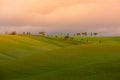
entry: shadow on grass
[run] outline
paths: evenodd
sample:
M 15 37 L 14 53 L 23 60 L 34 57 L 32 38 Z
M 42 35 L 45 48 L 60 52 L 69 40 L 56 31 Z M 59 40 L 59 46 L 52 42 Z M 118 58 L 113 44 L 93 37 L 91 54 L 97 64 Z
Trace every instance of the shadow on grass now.
M 0 80 L 5 80 L 4 72 L 0 66 Z

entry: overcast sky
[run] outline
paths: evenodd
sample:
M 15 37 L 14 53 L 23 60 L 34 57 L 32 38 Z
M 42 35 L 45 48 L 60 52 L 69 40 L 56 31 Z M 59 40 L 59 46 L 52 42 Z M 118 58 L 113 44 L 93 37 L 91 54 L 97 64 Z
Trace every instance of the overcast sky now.
M 51 33 L 73 32 L 85 32 L 83 31 L 92 32 L 99 32 L 100 34 L 109 35 L 120 35 L 120 0 L 0 0 L 0 32 L 4 32 L 9 31 L 7 32 L 14 31 L 22 32 L 25 31 L 29 31 L 33 32 L 44 31 Z

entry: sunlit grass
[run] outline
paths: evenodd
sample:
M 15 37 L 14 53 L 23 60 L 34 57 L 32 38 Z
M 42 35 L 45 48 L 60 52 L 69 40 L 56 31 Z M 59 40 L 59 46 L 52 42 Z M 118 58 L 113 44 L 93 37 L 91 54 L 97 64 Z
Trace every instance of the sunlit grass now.
M 98 37 L 100 36 L 93 37 L 89 37 L 71 36 L 69 37 L 74 37 L 74 39 L 62 40 L 65 38 L 62 36 L 63 37 L 59 36 L 58 37 L 52 36 L 47 36 L 45 37 L 33 35 L 29 36 L 24 35 L 26 36 L 14 35 L 15 36 L 7 35 L 0 35 L 0 44 L 1 42 L 0 49 L 0 79 L 3 80 L 119 80 L 120 78 L 119 73 L 120 75 L 120 68 L 119 70 L 120 64 L 119 65 L 120 57 L 120 37 Z M 100 45 L 99 40 L 103 41 Z M 88 42 L 85 41 L 88 39 Z M 83 40 L 80 39 L 82 38 Z

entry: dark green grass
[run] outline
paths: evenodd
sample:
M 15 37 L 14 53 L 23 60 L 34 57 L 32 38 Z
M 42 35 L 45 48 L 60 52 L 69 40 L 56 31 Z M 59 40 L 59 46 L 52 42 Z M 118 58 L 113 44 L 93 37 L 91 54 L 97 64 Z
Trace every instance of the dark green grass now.
M 1 64 L 1 72 L 3 72 L 2 77 L 3 75 L 3 80 L 11 80 L 9 79 L 16 80 L 102 80 L 100 79 L 107 80 L 119 80 L 120 78 L 119 76 L 120 72 L 120 68 L 119 70 L 120 65 L 119 60 L 120 62 L 120 56 L 119 52 L 120 52 L 119 48 L 120 46 L 118 45 L 111 45 L 113 46 L 107 45 L 92 45 L 92 48 L 91 45 L 83 45 L 81 46 L 74 46 L 67 48 L 48 52 L 44 54 L 38 54 L 24 58 L 15 60 L 9 61 L 2 63 Z
M 13 60 L 0 61 L 0 80 L 120 80 L 120 46 L 119 42 L 120 38 L 118 37 L 94 37 L 85 37 L 83 38 L 88 38 L 92 41 L 93 39 L 95 43 L 89 43 L 77 45 L 69 44 L 69 46 L 67 45 L 66 47 L 58 48 L 53 47 L 52 50 L 47 50 L 42 53 L 43 54 L 40 53 L 32 54 L 28 56 L 20 58 L 17 58 Z M 100 44 L 96 41 L 100 39 L 106 40 L 105 42 Z M 33 41 L 35 40 L 46 43 L 45 42 L 44 40 L 34 38 Z M 67 40 L 62 44 L 61 42 L 61 45 L 65 44 L 64 43 L 68 44 L 70 42 Z M 50 41 L 52 42 L 48 44 L 54 44 L 54 42 Z M 24 49 L 29 51 L 29 49 L 28 48 Z M 27 44 L 26 46 L 31 46 Z M 19 46 L 18 49 L 21 49 Z M 27 37 L 23 36 L 26 38 L 29 38 Z M 31 40 L 31 36 L 29 39 Z M 55 40 L 53 39 L 52 39 L 53 41 Z M 41 45 L 44 46 L 46 45 Z

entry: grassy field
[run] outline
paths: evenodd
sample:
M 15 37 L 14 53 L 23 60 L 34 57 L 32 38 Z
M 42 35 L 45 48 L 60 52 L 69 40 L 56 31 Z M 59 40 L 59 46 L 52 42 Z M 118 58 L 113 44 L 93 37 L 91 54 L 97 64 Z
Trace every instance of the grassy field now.
M 63 40 L 63 36 L 57 36 L 59 37 L 51 36 L 44 37 L 40 36 L 35 36 L 29 35 L 31 36 L 15 35 L 16 36 L 8 35 L 0 35 L 0 80 L 120 80 L 120 37 L 88 37 L 72 36 L 70 36 L 75 38 L 73 39 Z M 99 44 L 99 40 L 101 40 L 101 44 Z

